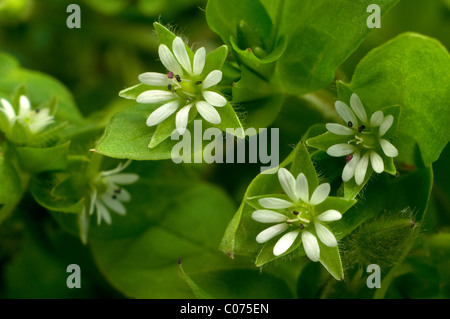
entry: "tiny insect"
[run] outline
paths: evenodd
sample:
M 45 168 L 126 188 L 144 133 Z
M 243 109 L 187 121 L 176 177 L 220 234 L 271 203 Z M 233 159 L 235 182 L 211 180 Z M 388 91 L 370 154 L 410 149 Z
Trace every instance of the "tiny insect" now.
M 362 124 L 359 128 L 358 126 L 358 131 L 361 133 L 365 128 L 364 124 L 363 126 Z
M 347 155 L 346 158 L 346 162 L 348 162 L 353 159 L 353 155 Z
M 295 215 L 299 215 L 299 212 L 297 211 L 293 211 L 294 216 Z
M 197 80 L 196 85 L 198 85 L 202 84 L 202 81 L 198 81 Z
M 175 76 L 175 77 L 178 82 L 181 82 L 181 77 L 178 75 Z
M 173 72 L 169 71 L 167 75 L 169 79 L 173 79 L 174 75 Z
M 302 224 L 299 225 L 299 226 L 302 231 L 304 229 L 304 225 Z
M 168 84 L 168 90 L 171 91 L 172 89 L 172 84 Z
M 353 124 L 350 120 L 347 124 L 349 128 L 350 126 L 350 128 L 353 127 Z

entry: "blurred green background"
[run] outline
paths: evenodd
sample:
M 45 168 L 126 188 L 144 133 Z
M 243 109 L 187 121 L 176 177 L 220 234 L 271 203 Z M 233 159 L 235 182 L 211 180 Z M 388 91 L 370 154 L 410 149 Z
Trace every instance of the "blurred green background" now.
M 66 25 L 67 14 L 66 7 L 75 1 L 67 0 L 0 0 L 0 51 L 7 52 L 18 59 L 22 67 L 49 74 L 64 83 L 72 93 L 79 108 L 85 116 L 94 116 L 105 124 L 111 114 L 127 107 L 134 103 L 117 97 L 120 90 L 138 83 L 138 75 L 147 71 L 163 71 L 157 55 L 158 43 L 153 31 L 152 22 L 157 21 L 174 26 L 176 31 L 189 39 L 189 45 L 204 46 L 208 51 L 222 44 L 219 38 L 207 26 L 204 10 L 207 0 L 80 0 L 75 2 L 81 6 L 81 29 L 68 29 Z M 23 203 L 15 216 L 0 225 L 0 297 L 44 297 L 122 297 L 102 277 L 91 258 L 88 248 L 80 245 L 79 240 L 63 232 L 48 216 L 44 209 L 33 206 L 33 215 L 21 213 L 30 209 Z M 336 78 L 349 81 L 358 62 L 369 51 L 405 31 L 414 31 L 439 39 L 449 50 L 450 46 L 450 0 L 400 0 L 382 22 L 382 28 L 373 30 L 359 48 L 336 72 Z M 448 145 L 434 167 L 435 185 L 426 229 L 450 230 L 450 189 L 448 165 L 450 153 Z M 259 169 L 259 165 L 235 165 L 221 165 L 221 169 L 205 174 L 205 178 L 225 189 L 238 205 L 246 188 Z M 74 253 L 90 266 L 83 277 L 83 285 L 88 288 L 81 291 L 71 290 L 55 283 L 65 282 L 66 273 L 55 271 L 71 262 Z M 425 295 L 424 291 L 407 291 L 408 280 L 400 278 L 390 296 L 397 297 L 419 297 Z M 297 142 L 305 128 L 287 123 L 281 136 L 294 136 L 285 145 Z M 431 289 L 440 282 L 430 275 L 431 280 L 425 280 L 423 289 Z M 36 263 L 47 269 L 45 274 L 33 270 Z M 14 254 L 19 246 L 27 253 L 18 257 Z M 234 178 L 238 173 L 243 176 L 238 181 Z M 37 222 L 43 227 L 39 230 L 34 226 Z M 44 249 L 45 245 L 53 247 L 51 251 Z M 22 202 L 33 202 L 32 197 Z

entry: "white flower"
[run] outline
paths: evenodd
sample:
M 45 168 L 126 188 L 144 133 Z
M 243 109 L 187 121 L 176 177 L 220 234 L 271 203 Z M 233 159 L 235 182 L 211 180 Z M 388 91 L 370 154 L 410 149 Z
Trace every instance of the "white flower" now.
M 137 174 L 129 173 L 120 173 L 132 162 L 129 160 L 123 165 L 121 164 L 113 170 L 100 172 L 90 193 L 90 204 L 87 210 L 91 216 L 96 210 L 97 214 L 97 222 L 99 225 L 103 219 L 107 224 L 111 224 L 111 218 L 109 209 L 121 215 L 126 215 L 126 209 L 122 202 L 128 202 L 131 198 L 129 192 L 120 185 L 127 185 L 135 183 L 139 177 Z
M 301 237 L 306 254 L 314 262 L 318 261 L 320 257 L 320 250 L 316 235 L 326 246 L 333 247 L 337 246 L 337 241 L 335 237 L 328 228 L 323 225 L 324 222 L 329 222 L 341 219 L 342 215 L 336 210 L 328 210 L 319 214 L 316 210 L 316 206 L 324 202 L 327 198 L 330 192 L 330 184 L 324 183 L 318 186 L 314 191 L 311 197 L 309 195 L 308 182 L 304 174 L 300 173 L 295 180 L 291 173 L 284 168 L 280 168 L 278 172 L 278 178 L 283 189 L 292 201 L 283 200 L 283 199 L 272 197 L 263 198 L 259 200 L 259 204 L 266 209 L 253 211 L 252 218 L 260 223 L 277 223 L 274 225 L 264 230 L 257 235 L 256 240 L 259 243 L 264 243 L 281 234 L 285 233 L 276 243 L 273 249 L 274 256 L 278 256 L 286 252 L 293 244 L 301 232 Z M 273 211 L 273 209 L 283 210 L 283 213 Z
M 21 95 L 19 99 L 19 113 L 17 114 L 9 101 L 3 98 L 0 100 L 1 104 L 0 111 L 5 114 L 11 126 L 12 126 L 17 119 L 21 119 L 28 127 L 30 131 L 35 134 L 40 132 L 46 127 L 54 122 L 54 117 L 50 115 L 50 111 L 48 108 L 32 110 L 30 101 L 25 95 Z
M 380 155 L 381 151 L 388 157 L 396 157 L 398 153 L 397 149 L 386 139 L 382 138 L 391 127 L 395 118 L 391 115 L 384 116 L 383 111 L 377 111 L 373 113 L 369 120 L 361 101 L 356 94 L 352 94 L 350 101 L 351 109 L 344 103 L 340 101 L 336 101 L 335 106 L 337 112 L 347 125 L 346 126 L 335 123 L 330 123 L 326 124 L 327 130 L 333 134 L 350 137 L 348 142 L 333 145 L 327 149 L 327 153 L 331 156 L 336 157 L 347 156 L 347 162 L 342 173 L 342 179 L 346 182 L 355 176 L 355 181 L 359 186 L 363 183 L 367 170 L 369 162 L 376 173 L 380 173 L 384 171 L 384 162 Z
M 164 87 L 166 89 L 156 89 L 143 92 L 137 98 L 137 103 L 166 103 L 151 113 L 146 122 L 148 126 L 153 126 L 160 123 L 176 112 L 176 127 L 179 133 L 183 134 L 187 126 L 190 109 L 195 106 L 202 117 L 207 121 L 213 124 L 219 124 L 221 120 L 220 116 L 215 107 L 222 107 L 226 105 L 227 101 L 222 95 L 210 90 L 214 86 L 220 82 L 222 78 L 222 71 L 218 70 L 211 71 L 205 78 L 202 74 L 205 64 L 205 59 L 206 53 L 203 47 L 197 50 L 192 62 L 187 52 L 184 42 L 177 36 L 172 43 L 172 52 L 166 45 L 161 44 L 158 51 L 160 59 L 162 63 L 169 72 L 166 74 L 151 72 L 144 73 L 139 76 L 139 80 L 143 83 L 151 86 Z

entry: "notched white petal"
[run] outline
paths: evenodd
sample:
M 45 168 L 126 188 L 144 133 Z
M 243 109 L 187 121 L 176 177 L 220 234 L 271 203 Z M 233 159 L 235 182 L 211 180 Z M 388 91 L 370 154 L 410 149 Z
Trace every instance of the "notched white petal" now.
M 176 128 L 180 135 L 183 135 L 186 129 L 188 123 L 189 113 L 190 110 L 193 105 L 194 104 L 189 104 L 181 109 L 181 110 L 177 112 L 176 117 Z
M 317 217 L 318 220 L 324 222 L 329 222 L 339 220 L 342 218 L 342 214 L 336 210 L 331 209 L 324 212 Z
M 175 99 L 176 97 L 174 94 L 169 91 L 159 90 L 149 90 L 139 94 L 136 100 L 139 103 L 157 103 L 164 102 Z
M 280 168 L 278 171 L 278 178 L 281 185 L 286 194 L 290 197 L 293 202 L 297 202 L 298 201 L 298 197 L 296 193 L 295 186 L 296 182 L 293 176 L 288 170 L 284 168 Z
M 174 73 L 174 74 L 183 75 L 183 72 L 179 64 L 168 47 L 166 45 L 162 44 L 161 44 L 158 49 L 159 56 L 162 63 L 168 71 L 170 71 Z
M 315 222 L 315 227 L 317 235 L 321 241 L 323 243 L 327 246 L 329 247 L 333 247 L 337 246 L 337 241 L 335 237 L 328 228 L 318 222 Z
M 391 115 L 387 115 L 389 116 L 386 116 L 380 126 L 379 132 L 379 136 L 381 137 L 385 135 L 386 133 L 391 127 L 393 123 L 394 117 Z
M 26 115 L 31 109 L 31 104 L 29 100 L 25 95 L 21 95 L 19 99 L 19 103 L 20 107 L 19 112 L 19 116 L 26 116 Z
M 203 101 L 199 101 L 196 103 L 196 107 L 201 116 L 208 122 L 214 124 L 218 124 L 222 121 L 221 120 L 220 116 L 216 109 L 208 103 Z
M 334 157 L 339 157 L 348 155 L 356 151 L 358 149 L 353 145 L 345 143 L 341 143 L 332 146 L 327 149 L 327 154 Z
M 380 145 L 382 148 L 382 149 L 386 156 L 390 157 L 394 157 L 398 156 L 398 151 L 395 146 L 388 141 L 384 139 L 380 139 Z
M 326 126 L 327 130 L 334 134 L 338 135 L 342 135 L 346 136 L 355 134 L 354 130 L 346 126 L 340 124 L 334 123 L 327 123 Z
M 301 173 L 297 176 L 296 183 L 296 191 L 297 195 L 303 202 L 308 203 L 309 201 L 309 193 L 308 182 L 305 175 L 302 173 Z
M 212 70 L 207 76 L 203 82 L 203 89 L 207 89 L 213 86 L 218 84 L 222 79 L 222 71 L 218 70 Z
M 147 73 L 140 74 L 138 78 L 139 78 L 139 81 L 145 84 L 152 86 L 166 86 L 171 82 L 167 75 L 167 74 L 158 73 L 154 72 L 145 72 Z
M 282 199 L 271 197 L 267 197 L 269 198 L 262 198 L 258 201 L 261 206 L 268 209 L 283 209 L 291 207 L 294 204 L 290 202 Z
M 330 192 L 331 188 L 329 183 L 323 183 L 317 187 L 311 197 L 310 202 L 311 205 L 317 205 L 322 203 L 328 196 Z
M 208 103 L 214 106 L 218 107 L 222 107 L 226 105 L 227 104 L 227 100 L 224 97 L 217 93 L 212 91 L 203 91 L 203 96 Z
M 379 126 L 382 122 L 384 118 L 384 115 L 382 111 L 376 111 L 376 112 L 372 114 L 370 121 L 370 125 L 371 127 L 375 127 Z
M 336 101 L 335 104 L 335 108 L 338 113 L 343 120 L 347 123 L 351 122 L 353 126 L 354 127 L 358 127 L 358 122 L 355 116 L 351 110 L 346 104 L 341 101 Z
M 182 67 L 190 74 L 192 74 L 192 69 L 191 62 L 189 57 L 184 43 L 180 37 L 176 37 L 173 42 L 172 47 L 175 56 Z
M 121 215 L 125 215 L 126 213 L 126 209 L 122 203 L 116 198 L 117 199 L 114 199 L 105 194 L 105 195 L 102 196 L 102 201 L 112 210 Z
M 355 181 L 357 185 L 361 185 L 363 182 L 366 175 L 369 159 L 369 153 L 367 152 L 360 160 L 357 165 L 355 169 Z
M 177 110 L 179 106 L 179 101 L 172 101 L 170 102 L 165 104 L 160 107 L 151 113 L 146 122 L 147 127 L 148 126 L 153 126 L 158 124 L 165 120 Z
M 121 173 L 119 174 L 113 175 L 105 177 L 105 181 L 106 179 L 109 183 L 110 182 L 121 185 L 127 185 L 135 183 L 139 178 L 139 175 L 132 173 Z
M 361 121 L 363 124 L 367 124 L 367 115 L 362 102 L 358 96 L 354 93 L 353 93 L 350 99 L 350 104 L 352 109 L 357 116 Z
M 286 221 L 288 219 L 287 216 L 277 212 L 269 210 L 257 210 L 252 213 L 252 218 L 256 221 L 263 223 L 277 223 Z
M 317 262 L 320 258 L 320 250 L 318 242 L 316 237 L 311 233 L 309 231 L 303 230 L 302 233 L 302 240 L 305 252 L 309 259 L 315 262 Z
M 287 233 L 280 238 L 275 245 L 273 249 L 273 253 L 276 257 L 286 252 L 293 244 L 298 236 L 300 231 L 296 230 L 297 231 L 292 231 Z
M 200 47 L 196 52 L 194 56 L 193 67 L 193 75 L 200 75 L 204 69 L 206 52 L 204 47 Z
M 7 100 L 2 98 L 1 100 L 0 100 L 3 107 L 4 112 L 7 116 L 10 121 L 14 119 L 16 116 L 15 110 L 14 109 L 10 102 Z
M 375 152 L 376 151 L 371 151 L 370 154 L 370 159 L 373 170 L 377 173 L 382 173 L 384 170 L 384 165 L 383 160 L 380 155 Z
M 357 164 L 359 163 L 360 157 L 359 153 L 355 153 L 354 155 L 353 153 L 353 158 L 345 165 L 342 174 L 342 178 L 344 182 L 346 182 L 350 180 L 354 175 Z
M 259 243 L 264 243 L 268 241 L 278 235 L 284 232 L 288 227 L 289 226 L 285 223 L 282 223 L 275 225 L 268 228 L 264 230 L 257 235 L 256 240 Z

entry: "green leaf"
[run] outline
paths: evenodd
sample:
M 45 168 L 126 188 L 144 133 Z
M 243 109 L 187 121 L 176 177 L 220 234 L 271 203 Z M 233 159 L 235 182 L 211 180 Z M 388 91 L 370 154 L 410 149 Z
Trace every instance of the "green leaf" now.
M 257 255 L 256 262 L 256 266 L 260 266 L 284 256 L 288 255 L 294 252 L 293 256 L 305 254 L 297 249 L 302 245 L 301 236 L 298 236 L 293 245 L 284 253 L 280 256 L 274 256 L 273 249 L 279 237 L 271 239 L 262 246 L 256 242 L 255 238 L 259 232 L 268 227 L 267 225 L 255 222 L 251 217 L 254 210 L 263 208 L 258 203 L 259 199 L 265 197 L 274 197 L 287 199 L 286 195 L 279 193 L 282 191 L 277 174 L 266 174 L 259 174 L 252 182 L 248 188 L 244 196 L 244 200 L 234 218 L 229 224 L 221 244 L 220 249 L 232 257 L 236 254 L 249 256 L 253 257 Z M 290 164 L 290 171 L 295 178 L 301 171 L 307 177 L 308 183 L 310 197 L 319 184 L 319 180 L 316 171 L 304 144 L 300 142 L 296 149 L 289 155 L 287 159 L 280 164 L 280 167 L 286 167 Z M 332 249 L 324 248 L 321 252 L 321 261 L 335 278 L 340 279 L 343 277 L 339 253 L 337 249 Z M 329 209 L 335 209 L 342 213 L 348 210 L 355 202 L 354 200 L 346 200 L 335 197 L 328 197 L 324 202 L 316 206 L 317 213 L 323 212 Z
M 34 173 L 38 173 L 46 171 L 57 170 L 63 170 L 67 166 L 68 160 L 67 156 L 69 150 L 70 142 L 52 147 L 47 148 L 17 147 L 16 149 L 18 156 L 20 166 L 24 169 L 30 172 Z
M 13 202 L 20 198 L 22 194 L 22 188 L 20 179 L 18 173 L 10 162 L 9 157 L 5 157 L 0 151 L 0 204 L 4 204 L 8 203 Z
M 405 33 L 370 52 L 359 64 L 350 84 L 350 88 L 357 93 L 371 110 L 382 105 L 401 105 L 402 113 L 398 128 L 398 136 L 397 141 L 399 153 L 398 160 L 418 166 L 428 165 L 438 159 L 439 155 L 450 139 L 450 132 L 447 128 L 447 119 L 442 115 L 447 113 L 450 96 L 450 56 L 446 49 L 437 41 L 428 37 L 412 33 Z M 417 157 L 416 141 L 421 154 L 421 159 Z
M 4 53 L 0 53 L 0 70 L 3 70 L 0 80 L 0 91 L 8 92 L 11 94 L 16 91 L 19 87 L 23 86 L 27 92 L 32 105 L 38 105 L 56 98 L 58 101 L 58 109 L 56 116 L 56 121 L 67 121 L 71 123 L 78 124 L 82 122 L 82 116 L 76 106 L 73 98 L 71 94 L 65 86 L 55 79 L 47 75 L 34 71 L 21 68 L 15 59 Z
M 284 281 L 270 274 L 262 273 L 257 270 L 244 269 L 222 270 L 196 273 L 189 276 L 185 272 L 180 264 L 180 270 L 181 276 L 188 284 L 197 298 L 204 299 L 285 299 L 292 298 L 292 294 Z
M 129 297 L 138 298 L 192 298 L 194 295 L 186 282 L 177 275 L 177 260 L 182 259 L 186 273 L 190 275 L 197 272 L 222 270 L 232 268 L 233 264 L 217 250 L 224 224 L 230 218 L 234 208 L 229 199 L 219 190 L 213 186 L 201 184 L 192 185 L 181 192 L 175 192 L 169 199 L 168 206 L 159 213 L 153 210 L 151 205 L 146 209 L 150 212 L 154 212 L 154 222 L 148 225 L 140 235 L 117 240 L 91 240 L 91 247 L 97 263 L 104 275 L 113 286 Z M 129 210 L 136 214 L 140 212 Z M 157 203 L 159 198 L 154 198 Z M 134 205 L 132 200 L 129 205 Z
M 299 1 L 295 0 L 285 0 L 279 28 L 279 34 L 288 36 L 288 46 L 278 62 L 275 72 L 276 81 L 287 90 L 294 91 L 299 94 L 310 92 L 325 86 L 333 80 L 335 71 L 357 48 L 371 30 L 367 25 L 366 21 L 370 14 L 366 12 L 368 4 L 378 4 L 381 9 L 381 15 L 385 15 L 399 0 L 376 0 L 368 2 L 326 0 L 318 2 L 314 0 Z M 284 0 L 279 0 L 280 4 Z M 287 76 L 289 80 L 285 81 Z

